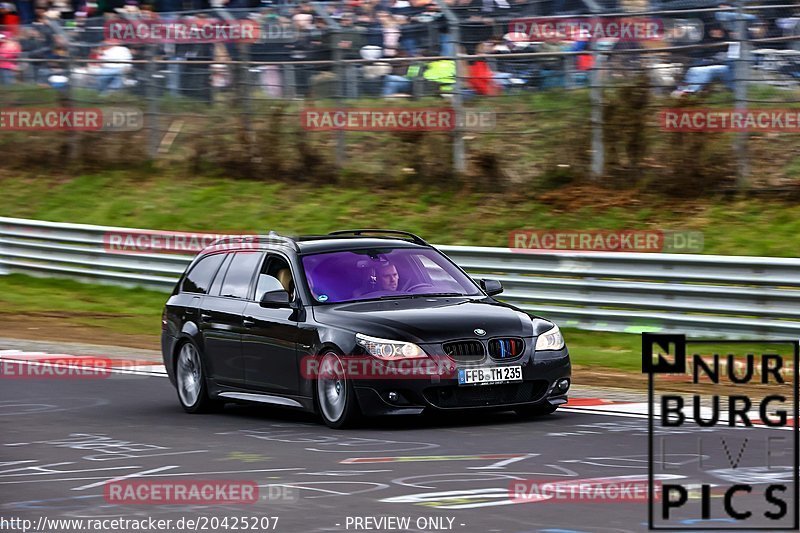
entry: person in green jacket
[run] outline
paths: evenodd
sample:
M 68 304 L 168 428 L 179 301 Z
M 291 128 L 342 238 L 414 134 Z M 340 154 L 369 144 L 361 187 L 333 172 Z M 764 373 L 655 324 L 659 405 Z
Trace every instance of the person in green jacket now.
M 440 92 L 443 94 L 452 92 L 456 81 L 456 65 L 455 60 L 443 59 L 430 62 L 424 72 L 423 77 L 427 80 L 438 84 Z

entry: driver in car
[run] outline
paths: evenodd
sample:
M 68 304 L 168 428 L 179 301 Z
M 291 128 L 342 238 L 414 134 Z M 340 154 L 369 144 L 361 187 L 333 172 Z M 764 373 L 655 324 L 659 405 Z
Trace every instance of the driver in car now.
M 398 291 L 399 277 L 396 267 L 391 263 L 387 263 L 378 267 L 376 273 L 378 284 L 381 290 L 392 291 Z

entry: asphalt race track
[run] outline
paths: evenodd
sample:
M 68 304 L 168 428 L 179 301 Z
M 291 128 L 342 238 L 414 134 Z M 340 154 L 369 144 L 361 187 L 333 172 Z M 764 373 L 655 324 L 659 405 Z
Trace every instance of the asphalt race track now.
M 647 480 L 647 418 L 621 407 L 603 411 L 577 406 L 534 421 L 524 421 L 511 412 L 370 420 L 355 430 L 334 431 L 316 422 L 311 415 L 262 406 L 229 405 L 220 413 L 187 416 L 179 407 L 174 390 L 164 376 L 115 373 L 102 379 L 0 379 L 0 517 L 29 519 L 39 531 L 68 531 L 40 526 L 39 519 L 120 518 L 173 519 L 207 517 L 279 517 L 273 530 L 290 532 L 391 531 L 391 527 L 375 529 L 376 522 L 356 521 L 384 517 L 410 518 L 409 531 L 516 532 L 642 531 L 647 529 L 647 502 L 512 501 L 508 491 L 514 480 L 578 480 L 627 476 Z M 686 435 L 693 442 L 684 449 L 666 450 L 661 458 L 681 477 L 714 484 L 763 466 L 768 436 L 791 437 L 792 432 L 762 428 L 714 429 Z M 121 478 L 165 481 L 188 480 L 237 480 L 258 483 L 258 503 L 218 505 L 113 503 L 104 494 L 104 483 Z M 709 439 L 727 439 L 725 450 L 736 450 L 740 460 L 735 469 L 726 466 L 733 452 L 721 455 Z M 701 432 L 708 445 L 702 450 L 709 462 L 698 474 L 696 438 Z M 784 467 L 774 474 L 791 482 L 790 468 Z M 716 515 L 721 495 L 711 498 Z M 689 528 L 697 521 L 686 517 L 682 525 Z M 739 446 L 748 438 L 746 451 Z

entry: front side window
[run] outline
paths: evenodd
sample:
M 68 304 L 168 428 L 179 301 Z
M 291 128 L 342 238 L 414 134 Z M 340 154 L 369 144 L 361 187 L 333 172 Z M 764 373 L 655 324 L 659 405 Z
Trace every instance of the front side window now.
M 265 262 L 258 277 L 256 292 L 256 301 L 260 301 L 265 293 L 280 290 L 286 291 L 293 299 L 294 291 L 294 282 L 288 262 L 284 259 L 276 255 L 270 255 Z
M 250 284 L 263 256 L 261 252 L 237 252 L 231 261 L 224 280 L 220 294 L 220 296 L 227 297 L 246 298 L 248 295 Z
M 184 280 L 181 287 L 183 292 L 207 294 L 211 281 L 225 257 L 225 254 L 217 254 L 204 257 L 198 261 L 187 275 Z
M 481 294 L 474 283 L 446 258 L 435 250 L 412 248 L 382 248 L 376 249 L 342 251 L 304 256 L 302 260 L 308 285 L 316 302 L 331 303 L 346 301 L 395 298 L 434 295 L 472 296 Z

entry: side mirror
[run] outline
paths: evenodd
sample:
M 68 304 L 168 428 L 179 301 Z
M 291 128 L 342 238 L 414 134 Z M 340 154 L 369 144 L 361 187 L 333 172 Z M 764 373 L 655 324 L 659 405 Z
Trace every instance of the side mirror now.
M 259 303 L 261 307 L 268 308 L 275 308 L 290 307 L 290 297 L 287 291 L 281 289 L 277 290 L 269 291 L 263 294 Z
M 487 279 L 480 279 L 479 282 L 481 288 L 490 296 L 502 293 L 503 289 L 501 282 L 497 280 Z

